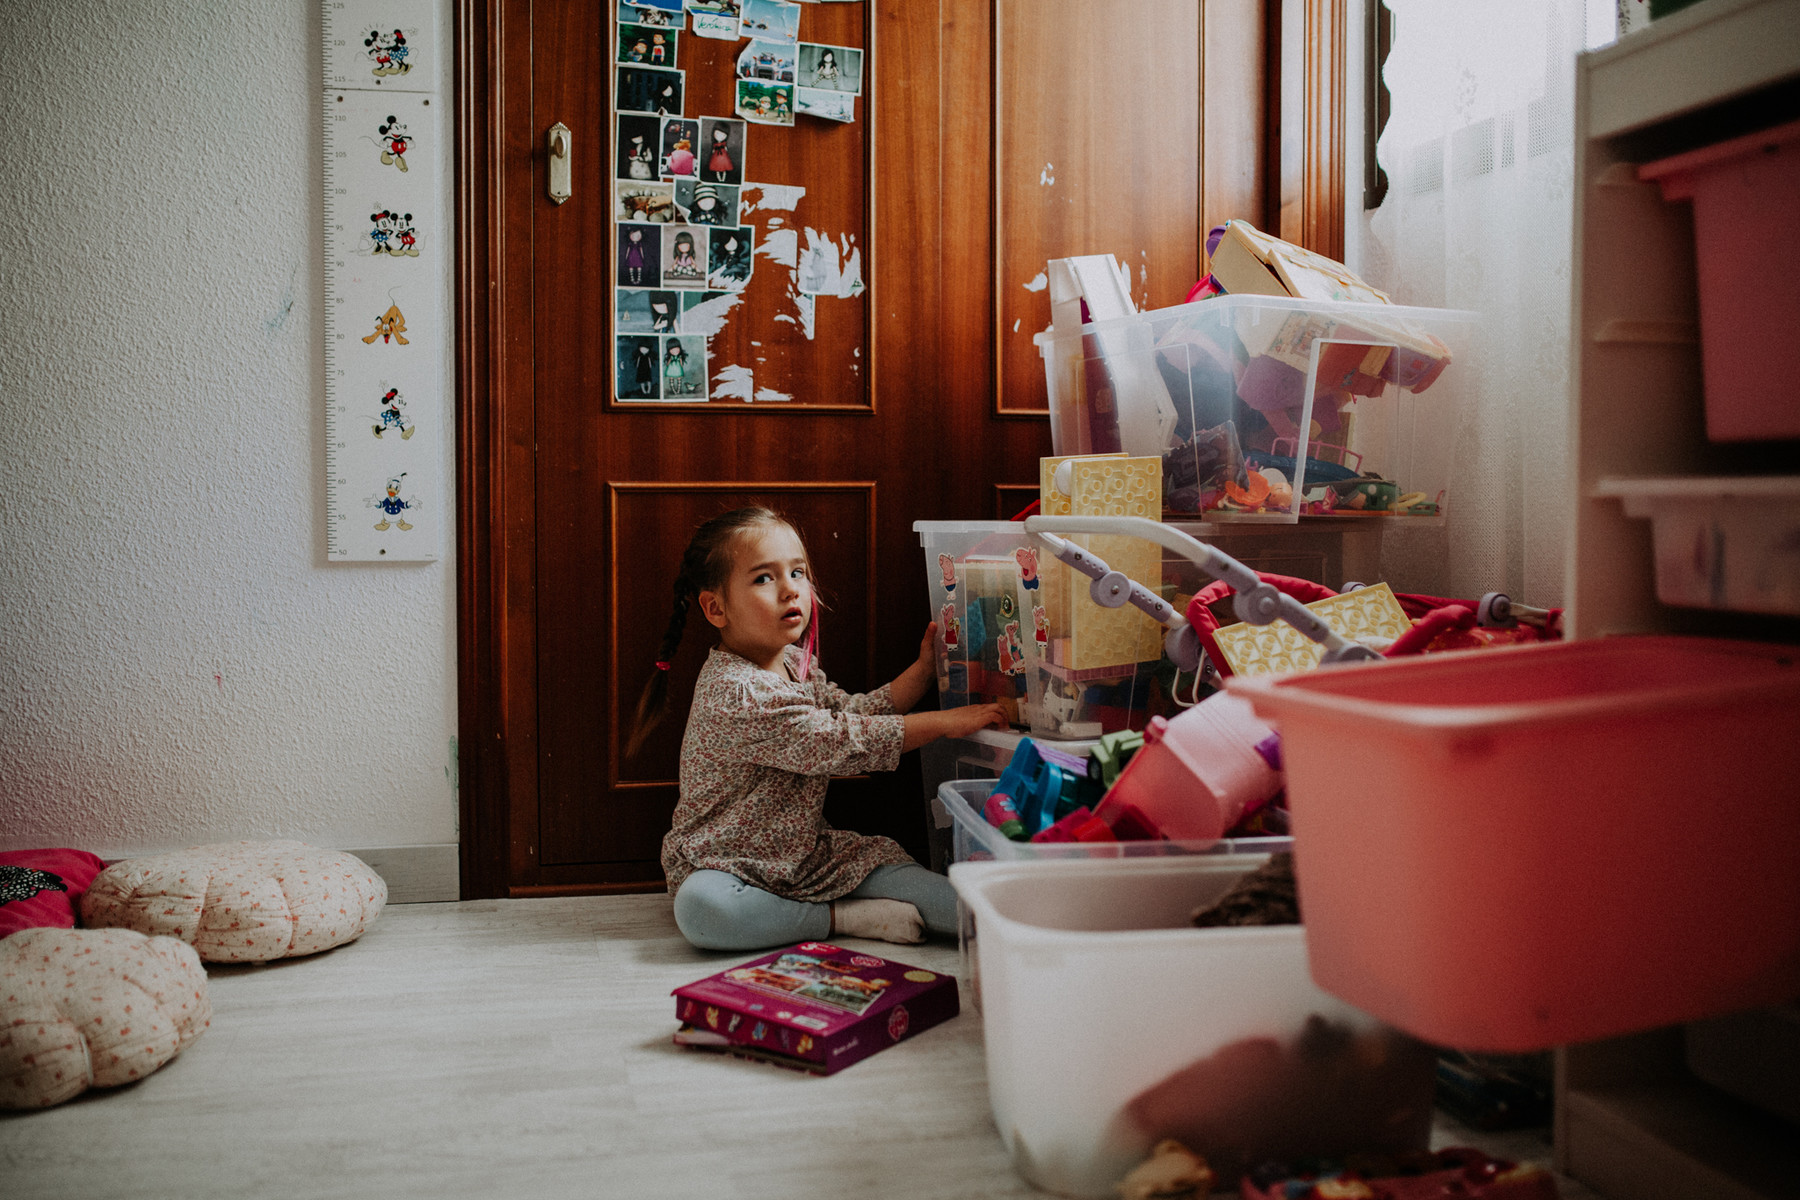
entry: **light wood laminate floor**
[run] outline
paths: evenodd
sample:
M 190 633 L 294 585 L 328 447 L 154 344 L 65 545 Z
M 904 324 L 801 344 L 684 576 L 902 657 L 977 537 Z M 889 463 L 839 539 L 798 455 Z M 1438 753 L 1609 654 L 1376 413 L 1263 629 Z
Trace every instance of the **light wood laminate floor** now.
M 709 955 L 690 948 L 674 927 L 668 897 L 659 895 L 390 906 L 363 940 L 325 954 L 258 967 L 211 967 L 212 1027 L 170 1065 L 133 1087 L 91 1092 L 53 1110 L 0 1116 L 0 1196 L 22 1200 L 249 1200 L 616 1197 L 742 1200 L 874 1197 L 945 1200 L 1041 1195 L 1014 1176 L 988 1110 L 980 1015 L 965 1001 L 961 1017 L 826 1079 L 674 1047 L 672 988 L 751 955 Z M 954 944 L 897 947 L 845 942 L 950 974 L 958 970 Z M 1516 1157 L 1548 1161 L 1549 1144 L 1529 1133 L 1499 1148 Z M 1468 1141 L 1467 1132 L 1441 1127 L 1436 1142 Z

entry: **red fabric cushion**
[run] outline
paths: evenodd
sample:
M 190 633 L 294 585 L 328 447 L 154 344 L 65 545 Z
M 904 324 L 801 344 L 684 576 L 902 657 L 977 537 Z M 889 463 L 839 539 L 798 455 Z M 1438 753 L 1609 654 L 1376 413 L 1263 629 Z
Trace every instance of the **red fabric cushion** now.
M 33 927 L 73 928 L 81 896 L 105 865 L 102 859 L 90 852 L 63 848 L 0 851 L 0 938 Z

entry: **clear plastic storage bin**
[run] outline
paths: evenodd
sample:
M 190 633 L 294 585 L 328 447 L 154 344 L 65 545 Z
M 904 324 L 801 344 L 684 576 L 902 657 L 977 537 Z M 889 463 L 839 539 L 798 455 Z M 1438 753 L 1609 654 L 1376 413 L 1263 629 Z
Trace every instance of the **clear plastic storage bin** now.
M 1081 327 L 1079 333 L 1044 332 L 1036 337 L 1045 365 L 1056 454 L 1124 453 L 1163 456 L 1164 514 L 1199 514 L 1209 521 L 1295 521 L 1301 512 L 1417 521 L 1440 517 L 1449 498 L 1456 407 L 1478 326 L 1477 314 L 1450 310 L 1240 295 L 1219 297 Z
M 1040 1188 L 1076 1197 L 1115 1197 L 1115 1185 L 1161 1138 L 1172 1137 L 1208 1159 L 1226 1189 L 1254 1162 L 1424 1147 L 1430 1130 L 1435 1053 L 1318 988 L 1309 977 L 1302 925 L 1195 929 L 1191 913 L 1218 898 L 1262 857 L 1235 855 L 957 864 L 950 878 L 981 929 L 973 984 L 982 1012 L 991 1109 L 1018 1174 Z
M 1018 553 L 1035 551 L 1035 543 L 1020 522 L 921 521 L 913 523 L 925 555 L 931 619 L 938 623 L 937 681 L 942 708 L 989 702 L 1000 703 L 1014 726 L 1027 726 L 1028 677 L 1035 671 L 1039 654 Z

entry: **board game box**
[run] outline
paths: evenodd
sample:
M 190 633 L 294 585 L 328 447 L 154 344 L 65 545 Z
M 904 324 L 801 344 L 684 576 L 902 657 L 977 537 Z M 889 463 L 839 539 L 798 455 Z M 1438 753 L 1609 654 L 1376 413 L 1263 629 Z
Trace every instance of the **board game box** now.
M 683 1023 L 674 1040 L 680 1044 L 733 1052 L 821 1074 L 832 1073 L 958 1015 L 959 999 L 955 977 L 826 943 L 808 942 L 775 952 L 675 989 L 677 1018 Z

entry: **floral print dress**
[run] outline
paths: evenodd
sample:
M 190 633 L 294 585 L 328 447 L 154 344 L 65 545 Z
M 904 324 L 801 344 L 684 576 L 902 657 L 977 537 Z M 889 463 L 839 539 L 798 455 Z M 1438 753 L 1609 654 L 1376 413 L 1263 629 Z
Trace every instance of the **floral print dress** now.
M 904 721 L 894 710 L 889 686 L 853 697 L 831 683 L 816 664 L 805 682 L 766 670 L 723 648 L 713 648 L 699 676 L 680 756 L 680 797 L 661 854 L 671 895 L 697 869 L 717 869 L 779 896 L 810 902 L 824 902 L 848 894 L 877 866 L 913 861 L 893 839 L 832 829 L 824 820 L 823 809 L 829 776 L 894 769 L 903 749 Z M 793 675 L 799 671 L 799 649 L 790 646 L 785 653 Z

